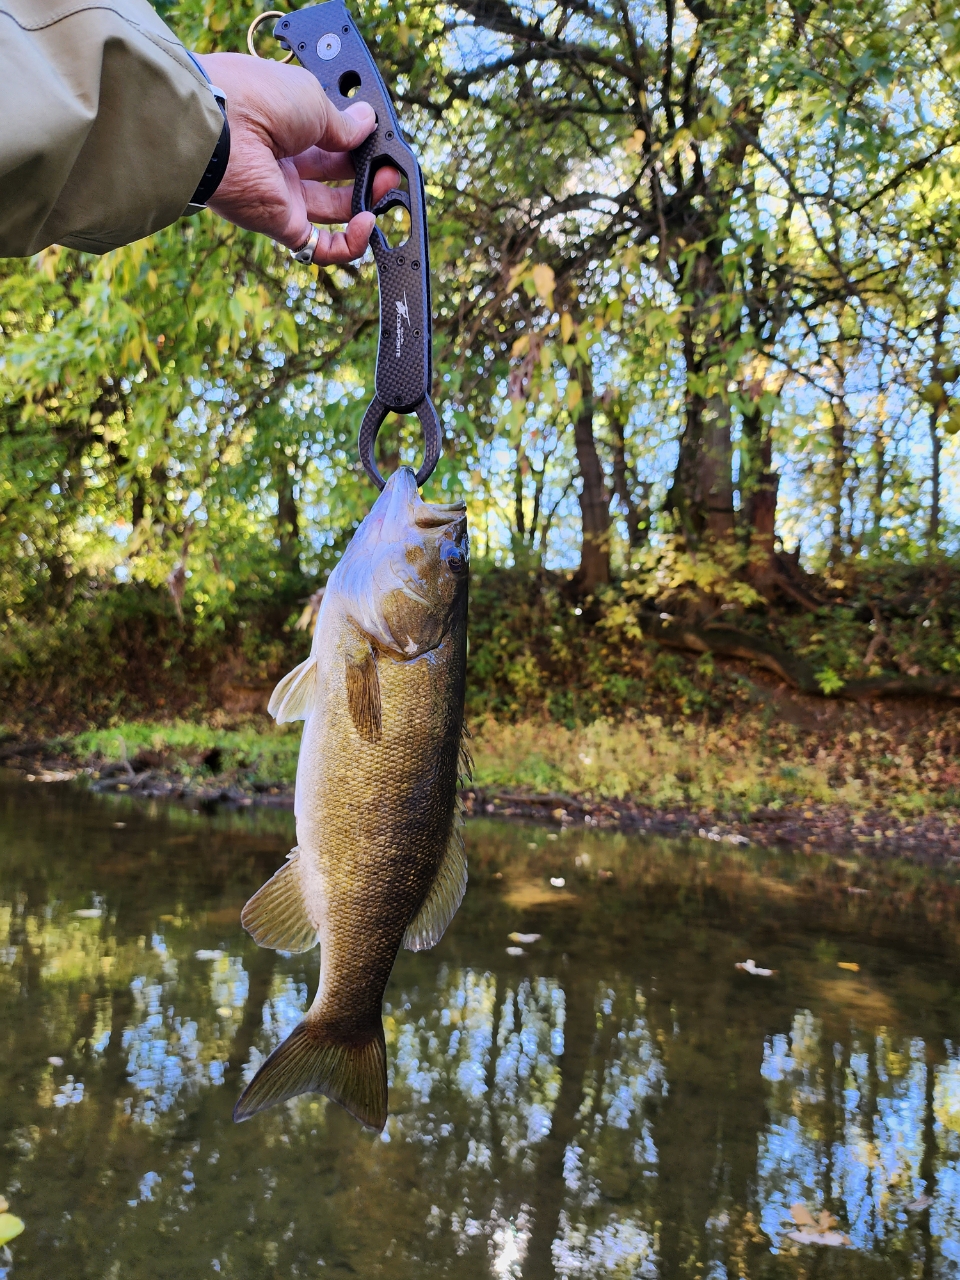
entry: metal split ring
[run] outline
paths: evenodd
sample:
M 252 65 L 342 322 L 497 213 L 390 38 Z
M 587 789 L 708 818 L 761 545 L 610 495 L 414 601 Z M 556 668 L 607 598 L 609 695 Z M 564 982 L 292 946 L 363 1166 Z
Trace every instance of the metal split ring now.
M 256 57 L 262 57 L 257 52 L 254 42 L 254 36 L 259 27 L 269 19 L 286 17 L 287 13 L 283 11 L 267 11 L 257 16 L 249 25 L 247 33 L 247 46 L 250 54 Z M 289 63 L 294 57 L 294 51 L 290 48 L 286 56 L 278 61 L 282 63 Z
M 308 265 L 312 263 L 322 230 L 317 226 L 312 226 L 310 234 L 304 243 L 296 249 L 290 249 L 291 256 L 298 262 Z
M 386 484 L 377 467 L 374 455 L 375 441 L 380 428 L 391 409 L 375 395 L 367 409 L 361 424 L 359 436 L 359 454 L 364 470 L 381 492 Z M 435 470 L 442 452 L 442 431 L 439 417 L 429 397 L 424 397 L 411 411 L 416 413 L 424 432 L 424 461 L 416 475 L 417 487 L 422 486 Z

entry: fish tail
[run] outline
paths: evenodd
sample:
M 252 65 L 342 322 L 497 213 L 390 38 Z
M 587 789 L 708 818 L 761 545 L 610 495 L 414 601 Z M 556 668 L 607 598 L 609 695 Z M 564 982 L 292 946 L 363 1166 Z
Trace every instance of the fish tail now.
M 233 1119 L 240 1122 L 275 1104 L 308 1092 L 320 1092 L 340 1105 L 367 1127 L 381 1132 L 387 1119 L 387 1086 L 385 1046 L 382 1026 L 366 1043 L 342 1040 L 303 1020 L 279 1047 L 267 1058 L 243 1092 L 234 1109 Z

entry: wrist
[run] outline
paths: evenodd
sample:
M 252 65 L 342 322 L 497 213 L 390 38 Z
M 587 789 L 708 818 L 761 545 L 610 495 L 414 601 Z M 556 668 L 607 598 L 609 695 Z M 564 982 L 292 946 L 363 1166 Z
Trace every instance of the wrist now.
M 225 93 L 213 85 L 198 58 L 191 55 L 192 59 L 204 76 L 219 108 L 223 119 L 222 129 L 215 148 L 197 187 L 184 212 L 189 215 L 204 209 L 217 190 L 225 174 L 229 160 L 231 142 L 229 124 L 227 114 L 227 102 Z

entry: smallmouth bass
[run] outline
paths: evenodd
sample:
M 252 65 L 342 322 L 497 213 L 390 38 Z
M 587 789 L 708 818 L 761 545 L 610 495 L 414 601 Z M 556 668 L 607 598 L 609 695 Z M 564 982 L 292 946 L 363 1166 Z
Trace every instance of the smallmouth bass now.
M 467 877 L 457 780 L 470 766 L 462 745 L 466 655 L 468 544 L 464 503 L 428 504 L 420 498 L 412 469 L 403 467 L 392 476 L 331 574 L 320 608 L 309 658 L 278 683 L 268 706 L 278 723 L 305 720 L 298 763 L 295 806 L 297 842 L 286 863 L 245 905 L 240 919 L 258 945 L 299 953 L 321 944 L 321 967 L 317 995 L 302 1021 L 257 1071 L 234 1107 L 239 1122 L 274 1104 L 313 1090 L 326 1095 L 372 1129 L 383 1130 L 387 1116 L 387 1083 L 381 1000 L 400 946 L 419 951 L 436 945 L 463 899 Z

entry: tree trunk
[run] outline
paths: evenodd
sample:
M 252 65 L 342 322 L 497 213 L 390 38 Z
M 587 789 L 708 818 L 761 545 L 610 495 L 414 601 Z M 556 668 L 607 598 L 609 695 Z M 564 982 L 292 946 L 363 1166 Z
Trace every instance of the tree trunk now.
M 941 465 L 940 460 L 942 444 L 938 430 L 939 413 L 935 410 L 930 412 L 929 425 L 931 440 L 931 501 L 928 530 L 928 550 L 934 554 L 939 548 L 941 517 L 940 507 L 941 481 Z
M 772 468 L 772 439 L 768 423 L 764 422 L 759 411 L 744 414 L 741 444 L 741 474 L 740 481 L 741 503 L 747 535 L 750 580 L 759 588 L 770 585 L 781 576 L 775 553 L 776 515 L 779 476 Z
M 628 533 L 628 544 L 631 551 L 639 549 L 649 540 L 650 525 L 649 497 L 652 486 L 649 482 L 640 483 L 641 499 L 638 504 L 634 498 L 631 472 L 626 460 L 625 441 L 625 425 L 620 414 L 608 406 L 607 415 L 613 433 L 613 488 L 623 510 Z
M 832 523 L 829 562 L 832 567 L 838 565 L 843 558 L 842 502 L 846 475 L 847 453 L 847 444 L 845 426 L 845 416 L 842 406 L 835 402 L 832 406 L 832 424 L 830 430 L 831 458 L 830 489 L 830 502 L 832 510 Z
M 610 582 L 610 501 L 596 444 L 594 429 L 595 404 L 591 370 L 580 365 L 579 376 L 583 396 L 574 413 L 574 436 L 577 459 L 582 483 L 579 495 L 582 530 L 581 562 L 575 579 L 578 590 L 584 594 L 591 594 L 597 587 Z
M 283 566 L 287 572 L 297 574 L 301 572 L 300 560 L 299 517 L 294 488 L 294 476 L 291 474 L 286 456 L 281 452 L 275 463 L 274 480 L 277 497 L 277 514 L 276 525 L 280 556 Z
M 684 357 L 686 368 L 685 420 L 677 465 L 668 500 L 676 514 L 685 540 L 693 548 L 704 542 L 729 543 L 735 536 L 730 408 L 722 390 L 710 389 L 727 383 L 726 332 L 716 330 L 720 322 L 715 313 L 726 292 L 720 272 L 710 253 L 700 252 L 690 272 L 689 287 L 696 304 L 685 316 L 682 328 Z

